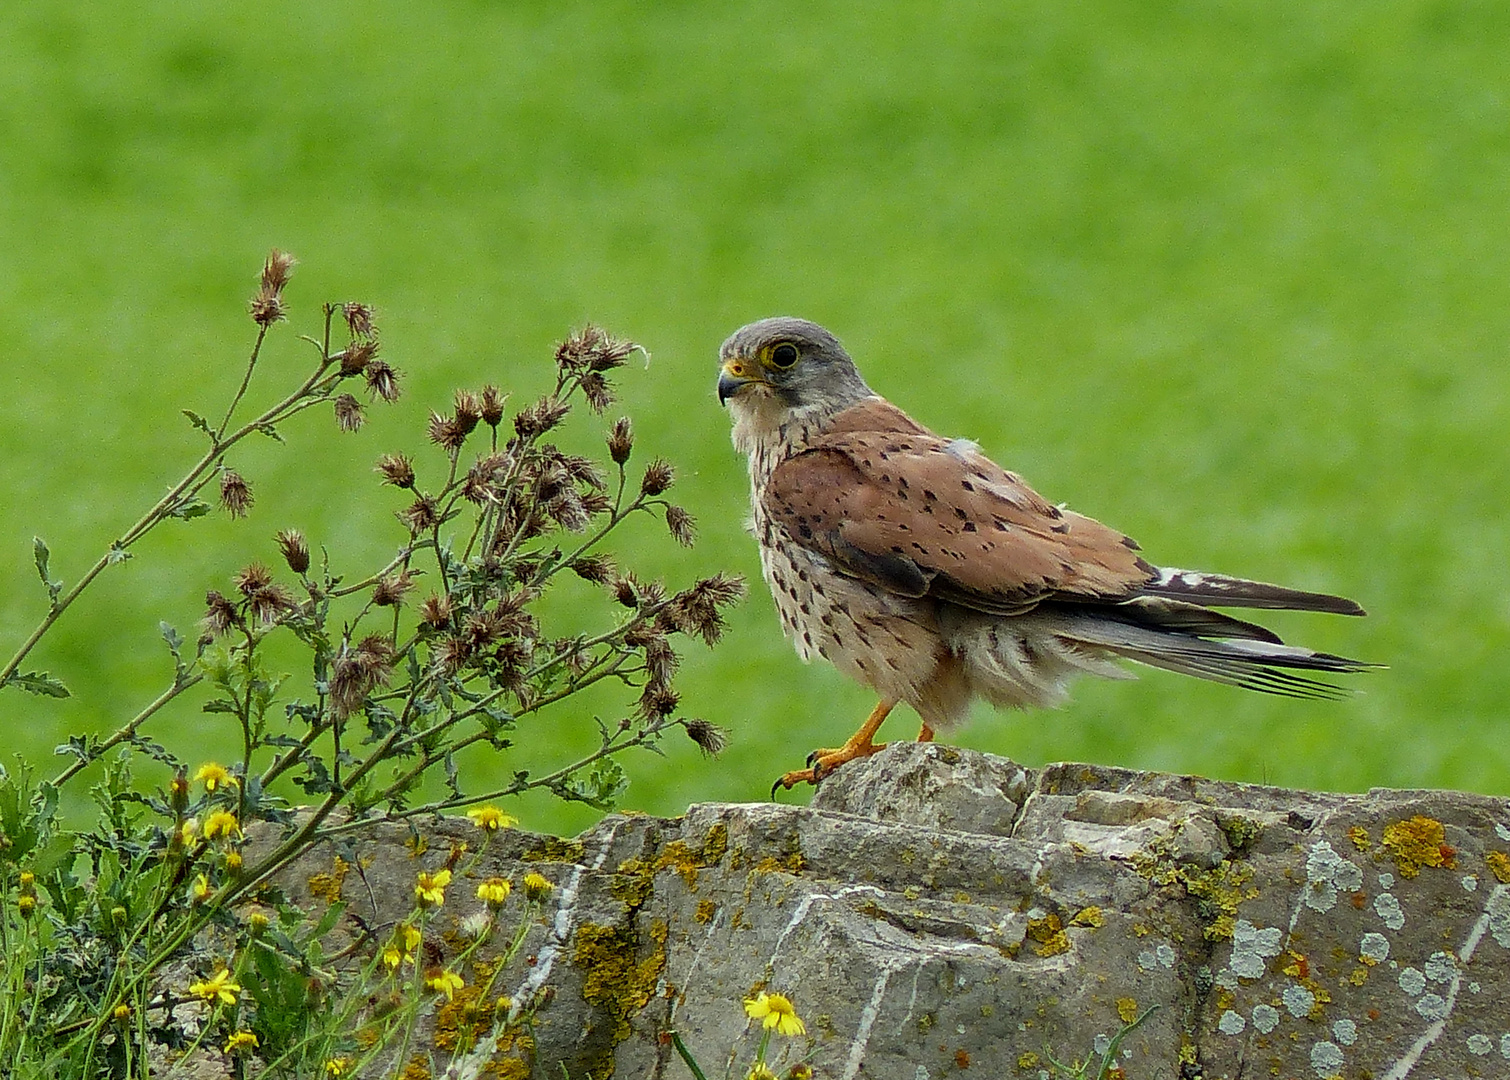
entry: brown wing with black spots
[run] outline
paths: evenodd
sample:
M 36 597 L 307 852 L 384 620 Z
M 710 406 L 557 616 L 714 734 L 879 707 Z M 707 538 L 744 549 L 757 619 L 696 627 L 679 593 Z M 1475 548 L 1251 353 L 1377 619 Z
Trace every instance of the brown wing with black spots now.
M 1137 555 L 1137 545 L 1122 534 L 1089 518 L 1050 505 L 1015 475 L 1000 468 L 967 442 L 942 440 L 884 401 L 875 398 L 845 410 L 806 449 L 777 466 L 763 494 L 763 508 L 797 543 L 826 555 L 840 571 L 909 597 L 929 595 L 998 615 L 1020 612 L 1047 598 L 1107 601 L 1126 600 L 1155 577 L 1154 569 Z

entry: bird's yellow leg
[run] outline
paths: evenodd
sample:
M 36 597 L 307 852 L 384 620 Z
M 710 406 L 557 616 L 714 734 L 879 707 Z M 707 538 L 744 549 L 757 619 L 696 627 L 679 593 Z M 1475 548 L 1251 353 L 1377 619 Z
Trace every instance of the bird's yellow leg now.
M 882 699 L 878 703 L 862 726 L 840 748 L 815 750 L 808 758 L 810 768 L 787 773 L 778 780 L 775 786 L 789 789 L 801 782 L 816 784 L 823 778 L 848 761 L 873 754 L 885 748 L 885 743 L 877 744 L 873 742 L 873 737 L 897 702 Z

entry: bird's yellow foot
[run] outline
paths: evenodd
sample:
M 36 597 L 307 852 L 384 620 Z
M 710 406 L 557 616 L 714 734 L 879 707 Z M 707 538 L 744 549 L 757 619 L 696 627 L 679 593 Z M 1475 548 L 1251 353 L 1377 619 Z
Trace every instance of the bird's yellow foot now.
M 887 743 L 873 743 L 868 735 L 863 739 L 853 737 L 840 748 L 825 748 L 816 750 L 807 757 L 808 769 L 789 772 L 782 776 L 773 787 L 773 794 L 777 787 L 789 790 L 801 782 L 815 785 L 848 761 L 869 756 L 885 748 Z

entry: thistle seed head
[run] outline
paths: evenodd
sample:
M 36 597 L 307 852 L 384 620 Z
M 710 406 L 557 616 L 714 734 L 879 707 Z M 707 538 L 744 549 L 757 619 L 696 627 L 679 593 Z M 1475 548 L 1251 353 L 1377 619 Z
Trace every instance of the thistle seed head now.
M 361 339 L 352 341 L 340 355 L 340 372 L 343 377 L 349 377 L 364 373 L 378 352 L 379 344 L 376 340 Z
M 656 459 L 647 468 L 642 481 L 641 488 L 642 494 L 648 497 L 654 497 L 662 494 L 671 487 L 674 481 L 674 471 L 671 465 L 662 459 Z
M 374 588 L 371 601 L 377 606 L 382 607 L 390 606 L 397 607 L 402 605 L 405 599 L 415 586 L 409 571 L 405 570 L 381 579 Z
M 384 483 L 391 484 L 402 489 L 412 489 L 415 483 L 415 475 L 410 458 L 401 453 L 389 453 L 379 458 L 375 468 L 383 477 Z
M 691 547 L 695 543 L 696 533 L 695 521 L 691 514 L 679 506 L 672 505 L 666 508 L 665 519 L 669 530 L 674 539 L 684 547 Z
M 275 539 L 286 562 L 290 569 L 297 574 L 303 575 L 310 567 L 310 555 L 307 543 L 302 534 L 296 530 L 288 529 L 276 534 Z
M 627 417 L 623 417 L 615 422 L 607 437 L 607 445 L 611 459 L 618 465 L 624 465 L 630 458 L 633 445 L 633 435 L 631 423 Z
M 454 400 L 455 408 L 454 413 L 456 421 L 461 428 L 464 436 L 469 434 L 475 429 L 482 418 L 482 404 L 476 395 L 469 391 L 459 389 L 455 391 Z
M 334 399 L 334 410 L 339 429 L 344 432 L 350 433 L 359 430 L 365 421 L 364 407 L 360 401 L 349 393 L 343 393 Z
M 249 485 L 241 475 L 233 470 L 227 470 L 221 475 L 220 486 L 220 503 L 232 518 L 243 518 L 255 500 Z
M 342 306 L 342 314 L 353 338 L 371 338 L 374 332 L 373 315 L 372 309 L 368 305 L 357 302 L 348 302 Z
M 490 427 L 496 428 L 501 421 L 504 413 L 504 403 L 506 398 L 495 385 L 489 384 L 483 388 L 480 403 L 482 418 Z
M 447 416 L 432 411 L 428 422 L 427 433 L 430 440 L 449 453 L 454 453 L 460 449 L 466 438 L 468 432 L 455 416 Z
M 400 395 L 398 384 L 399 373 L 384 361 L 378 358 L 371 358 L 367 364 L 363 373 L 369 391 L 375 400 L 380 398 L 388 402 L 394 402 Z
M 684 721 L 683 726 L 689 738 L 698 745 L 705 755 L 716 758 L 728 744 L 727 731 L 701 718 Z

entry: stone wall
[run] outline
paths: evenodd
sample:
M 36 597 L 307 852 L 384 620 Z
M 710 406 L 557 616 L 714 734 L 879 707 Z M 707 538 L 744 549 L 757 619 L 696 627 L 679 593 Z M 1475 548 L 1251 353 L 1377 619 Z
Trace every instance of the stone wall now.
M 539 871 L 556 886 L 518 956 L 493 985 L 535 1012 L 532 1027 L 483 1044 L 453 1075 L 592 1079 L 690 1076 L 663 1033 L 675 1028 L 713 1078 L 748 1063 L 759 1036 L 740 1006 L 757 989 L 787 993 L 806 1022 L 807 1036 L 773 1041 L 777 1071 L 805 1059 L 819 1078 L 925 1080 L 958 1075 L 1037 1080 L 1071 1075 L 1074 1063 L 1107 1059 L 1107 1076 L 1133 1078 L 1510 1078 L 1510 800 L 1451 792 L 1378 790 L 1362 795 L 1329 795 L 1075 764 L 1028 770 L 1002 758 L 931 744 L 900 743 L 827 779 L 811 806 L 697 804 L 678 820 L 613 815 L 574 840 L 502 832 L 470 873 L 514 879 L 505 921 L 522 913 L 521 875 Z M 464 818 L 426 831 L 430 849 L 416 860 L 405 829 L 382 826 L 355 844 L 365 868 L 338 885 L 345 900 L 369 927 L 399 918 L 412 904 L 414 873 L 479 835 Z M 443 960 L 475 902 L 469 882 L 456 882 L 428 947 Z M 320 871 L 334 856 L 320 851 L 291 877 L 300 888 Z

